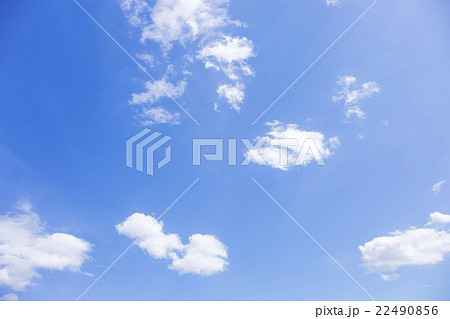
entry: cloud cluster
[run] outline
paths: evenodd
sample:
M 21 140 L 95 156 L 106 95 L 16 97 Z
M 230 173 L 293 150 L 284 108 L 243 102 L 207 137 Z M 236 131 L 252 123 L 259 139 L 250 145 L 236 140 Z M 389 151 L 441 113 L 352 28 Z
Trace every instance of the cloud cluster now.
M 142 30 L 141 41 L 152 40 L 161 44 L 166 50 L 170 50 L 174 42 L 178 41 L 184 44 L 189 41 L 201 40 L 206 37 L 209 37 L 219 32 L 221 28 L 233 23 L 237 23 L 230 20 L 227 11 L 228 0 L 157 0 L 154 6 L 150 8 L 150 20 L 141 22 Z M 147 12 L 148 9 L 144 8 L 143 13 Z M 141 2 L 143 1 L 134 0 L 134 2 Z
M 278 121 L 265 123 L 270 127 L 270 131 L 266 133 L 268 135 L 256 139 L 267 142 L 261 148 L 257 148 L 247 151 L 245 155 L 253 161 L 261 165 L 268 165 L 274 168 L 285 170 L 293 166 L 308 165 L 311 161 L 316 160 L 329 158 L 334 152 L 340 143 L 338 137 L 326 138 L 321 132 L 301 130 L 297 124 L 284 124 Z
M 141 43 L 151 40 L 160 44 L 163 51 L 164 60 L 168 60 L 168 54 L 176 42 L 185 47 L 189 44 L 193 46 L 195 54 L 185 54 L 185 64 L 191 63 L 196 59 L 201 61 L 207 69 L 212 68 L 223 73 L 228 79 L 228 83 L 219 83 L 217 91 L 220 97 L 224 97 L 232 108 L 238 111 L 244 99 L 244 87 L 242 83 L 243 77 L 253 75 L 254 71 L 248 63 L 248 59 L 255 56 L 252 41 L 244 37 L 230 35 L 230 26 L 242 26 L 241 22 L 231 20 L 228 15 L 229 0 L 157 0 L 151 7 L 145 0 L 121 0 L 120 4 L 123 11 L 131 25 L 139 29 L 141 34 Z M 133 94 L 132 103 L 153 103 L 166 94 L 160 89 L 149 88 L 150 83 L 146 83 L 147 92 L 139 95 Z M 182 89 L 175 92 L 174 97 L 183 95 L 186 82 Z M 155 61 L 152 55 L 151 64 Z M 165 85 L 169 85 L 165 77 Z M 191 73 L 185 70 L 184 74 Z
M 380 89 L 379 85 L 372 81 L 363 83 L 358 89 L 357 83 L 357 79 L 352 76 L 342 76 L 338 78 L 337 84 L 341 87 L 336 96 L 335 94 L 332 98 L 334 102 L 343 100 L 346 108 L 345 116 L 348 118 L 355 116 L 359 118 L 365 118 L 365 112 L 361 110 L 360 101 L 371 96 L 375 93 L 379 93 Z
M 430 221 L 422 228 L 413 228 L 403 231 L 396 231 L 390 234 L 390 236 L 377 237 L 361 246 L 359 246 L 365 266 L 368 272 L 372 272 L 381 273 L 382 280 L 395 280 L 400 276 L 394 272 L 401 267 L 410 266 L 433 265 L 444 260 L 444 259 L 450 252 L 450 232 L 445 228 L 450 222 L 450 216 L 435 211 L 435 213 L 430 214 Z
M 151 216 L 140 213 L 134 213 L 121 223 L 115 226 L 118 233 L 133 239 L 139 239 L 136 243 L 137 246 L 144 250 L 152 257 L 158 259 L 166 259 L 171 260 L 171 264 L 167 267 L 177 271 L 181 274 L 197 274 L 203 276 L 208 276 L 225 271 L 228 262 L 227 247 L 213 235 L 192 234 L 189 238 L 189 243 L 184 246 L 178 234 L 165 233 L 163 230 L 163 222 L 157 220 Z M 144 232 L 146 234 L 141 237 Z
M 0 216 L 0 285 L 6 285 L 16 290 L 23 290 L 26 286 L 33 285 L 33 279 L 40 278 L 39 269 L 58 270 L 66 270 L 78 272 L 85 261 L 89 258 L 88 253 L 91 249 L 91 244 L 84 240 L 69 234 L 61 233 L 48 234 L 44 231 L 44 227 L 37 214 L 32 211 L 32 206 L 28 203 L 24 202 L 16 207 L 22 211 L 17 214 L 8 214 Z

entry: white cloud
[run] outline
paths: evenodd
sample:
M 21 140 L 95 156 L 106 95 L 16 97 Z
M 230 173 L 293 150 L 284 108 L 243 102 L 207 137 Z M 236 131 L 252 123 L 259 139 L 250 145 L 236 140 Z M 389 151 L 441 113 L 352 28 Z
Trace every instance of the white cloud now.
M 160 44 L 164 52 L 165 60 L 175 41 L 185 46 L 193 43 L 194 49 L 189 47 L 189 52 L 196 51 L 197 59 L 201 60 L 206 68 L 213 68 L 224 73 L 233 83 L 218 86 L 219 96 L 226 96 L 232 109 L 239 110 L 244 97 L 242 77 L 254 75 L 254 71 L 246 60 L 254 56 L 252 40 L 239 36 L 233 37 L 227 33 L 231 32 L 225 27 L 243 25 L 238 21 L 232 21 L 228 15 L 229 0 L 158 0 L 150 7 L 144 0 L 121 0 L 121 7 L 125 15 L 133 26 L 141 30 L 141 41 L 153 40 Z M 158 100 L 164 95 L 161 89 L 155 91 L 153 83 L 147 82 L 146 86 L 151 86 L 150 91 L 139 94 L 133 94 L 132 104 Z M 184 57 L 186 61 L 183 67 L 183 74 L 191 74 L 185 67 L 194 61 L 194 56 L 190 52 Z M 184 92 L 185 82 L 182 90 L 175 90 L 173 97 L 180 97 Z M 144 59 L 153 65 L 154 60 L 152 56 L 152 59 Z
M 213 107 L 214 111 L 220 113 L 220 110 L 217 102 L 215 102 Z
M 448 231 L 435 228 L 427 227 L 432 225 L 446 223 L 449 221 L 450 215 L 445 215 L 438 213 L 434 213 L 430 215 L 431 221 L 423 228 L 411 228 L 405 231 L 396 231 L 390 234 L 390 236 L 377 237 L 361 246 L 359 246 L 364 264 L 368 272 L 387 273 L 392 273 L 401 267 L 410 266 L 433 265 L 444 260 L 445 256 L 450 253 L 450 234 Z M 392 274 L 386 274 L 386 276 L 392 276 Z
M 197 58 L 201 59 L 205 64 L 205 68 L 213 68 L 217 70 L 221 70 L 232 80 L 239 80 L 239 73 L 246 76 L 255 74 L 246 61 L 250 58 L 255 56 L 253 49 L 253 43 L 245 37 L 237 37 L 225 36 L 221 39 L 207 44 L 198 52 Z
M 128 20 L 131 25 L 135 27 L 145 26 L 147 22 L 150 17 L 150 8 L 145 0 L 121 0 L 120 3 L 121 8 Z
M 391 273 L 393 274 L 382 274 L 379 276 L 383 279 L 381 280 L 388 281 L 394 281 L 398 279 L 399 278 L 399 274 L 395 273 Z
M 159 106 L 154 108 L 143 108 L 141 116 L 142 121 L 141 122 L 142 125 L 147 126 L 152 125 L 157 123 L 162 124 L 180 124 L 180 113 L 173 113 Z
M 240 106 L 243 102 L 245 96 L 245 92 L 244 91 L 245 87 L 243 83 L 236 82 L 234 86 L 233 85 L 225 84 L 219 86 L 217 90 L 217 94 L 218 93 L 220 97 L 222 97 L 226 98 L 228 102 L 231 106 L 231 108 L 237 111 L 240 111 Z
M 227 0 L 158 0 L 151 10 L 151 23 L 144 27 L 142 31 L 142 41 L 150 39 L 160 43 L 166 49 L 170 49 L 173 41 L 178 41 L 183 44 L 187 41 L 192 41 L 206 37 L 210 37 L 219 31 L 223 27 L 236 22 L 231 21 L 228 17 L 227 7 L 230 2 Z
M 431 214 L 430 215 L 430 221 L 425 225 L 427 226 L 440 225 L 445 224 L 449 224 L 450 222 L 450 215 L 443 214 L 439 212 L 435 212 Z
M 0 301 L 19 301 L 19 299 L 18 295 L 14 294 L 7 294 L 5 295 L 1 297 L 0 296 Z
M 380 92 L 380 86 L 375 82 L 366 82 L 362 84 L 360 88 L 357 88 L 357 79 L 352 76 L 343 76 L 338 79 L 337 83 L 341 86 L 341 90 L 333 97 L 333 101 L 335 102 L 343 100 L 347 109 L 345 114 L 347 118 L 354 116 L 361 118 L 365 118 L 365 112 L 361 110 L 360 106 L 360 102 L 362 99 L 370 97 L 372 94 Z
M 164 90 L 168 93 L 174 98 L 177 98 L 183 95 L 187 83 L 184 80 L 175 85 L 169 82 L 166 77 L 164 77 L 156 83 L 152 81 L 145 82 L 146 91 L 138 94 L 134 93 L 133 92 L 132 97 L 129 103 L 132 104 L 140 104 L 149 103 L 151 104 L 159 101 L 163 97 L 168 97 Z
M 165 234 L 163 231 L 163 222 L 161 221 L 157 222 L 155 218 L 139 213 L 135 213 L 127 218 L 124 222 L 123 222 L 115 226 L 118 233 L 134 239 L 139 238 L 147 229 L 151 227 L 147 232 L 137 243 L 139 247 L 147 252 L 151 256 L 158 259 L 167 258 L 176 250 L 181 250 L 183 246 L 179 237 L 177 234 Z
M 447 182 L 445 181 L 441 181 L 437 183 L 432 186 L 431 191 L 435 194 L 439 194 L 441 190 L 442 185 Z
M 327 5 L 330 6 L 336 6 L 340 4 L 340 0 L 326 0 Z
M 87 254 L 91 249 L 91 244 L 84 240 L 69 234 L 61 233 L 48 234 L 44 232 L 44 228 L 37 214 L 31 211 L 31 205 L 23 203 L 16 207 L 22 207 L 22 213 L 16 214 L 9 214 L 0 216 L 0 285 L 6 285 L 16 290 L 23 290 L 26 286 L 34 284 L 33 279 L 40 278 L 39 269 L 58 270 L 67 270 L 78 272 L 85 261 L 89 258 Z
M 258 156 L 255 152 L 258 152 L 267 164 L 274 168 L 285 170 L 295 165 L 307 165 L 316 158 L 309 152 L 312 151 L 304 147 L 307 141 L 313 141 L 315 150 L 319 152 L 322 159 L 329 158 L 340 143 L 338 138 L 334 137 L 327 139 L 321 132 L 311 131 L 305 131 L 299 128 L 298 124 L 284 124 L 278 121 L 266 123 L 271 129 L 266 136 L 257 138 L 266 140 L 269 145 L 261 147 L 259 150 L 255 149 L 246 152 L 246 156 L 251 155 L 252 161 L 261 164 L 263 163 L 257 160 Z M 296 141 L 296 145 L 286 145 L 295 143 L 287 142 L 285 146 L 274 145 L 270 145 L 274 139 L 279 140 L 285 140 L 292 139 Z M 287 152 L 283 155 L 282 148 L 287 147 Z
M 168 234 L 163 232 L 163 223 L 150 216 L 139 213 L 135 213 L 116 226 L 117 232 L 133 239 L 138 239 L 144 232 L 145 234 L 136 244 L 151 256 L 158 259 L 168 259 L 173 262 L 167 268 L 176 270 L 181 274 L 191 273 L 205 276 L 209 276 L 225 270 L 228 264 L 227 257 L 227 247 L 214 236 L 210 235 L 193 234 L 189 239 L 189 244 L 183 245 L 178 234 Z
M 218 71 L 222 71 L 230 80 L 234 81 L 234 85 L 228 84 L 220 85 L 217 90 L 220 97 L 225 97 L 233 110 L 239 111 L 245 95 L 244 90 L 245 86 L 239 82 L 243 76 L 249 76 L 254 75 L 254 71 L 247 62 L 248 59 L 255 56 L 253 49 L 253 42 L 244 37 L 237 37 L 225 36 L 218 40 L 207 43 L 198 53 L 197 58 L 202 60 L 206 68 L 212 68 Z
M 173 261 L 169 268 L 177 271 L 182 274 L 191 273 L 205 276 L 209 276 L 219 272 L 223 272 L 228 264 L 227 260 L 227 247 L 215 237 L 210 235 L 193 234 L 189 239 L 189 243 L 185 246 L 184 255 L 180 258 L 176 255 L 174 255 Z

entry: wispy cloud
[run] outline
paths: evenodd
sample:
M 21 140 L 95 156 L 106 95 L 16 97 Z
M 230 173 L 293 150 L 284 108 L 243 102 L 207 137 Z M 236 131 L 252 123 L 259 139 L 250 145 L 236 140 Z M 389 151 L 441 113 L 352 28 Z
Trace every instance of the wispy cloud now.
M 337 83 L 340 87 L 340 89 L 335 96 L 332 97 L 333 101 L 335 102 L 343 100 L 346 108 L 345 116 L 348 118 L 355 116 L 359 118 L 365 118 L 365 112 L 361 108 L 360 101 L 371 96 L 375 93 L 380 93 L 380 88 L 377 82 L 364 82 L 358 89 L 357 83 L 357 79 L 353 76 L 346 76 L 339 76 Z
M 173 113 L 159 106 L 154 108 L 143 108 L 142 114 L 140 115 L 141 119 L 141 124 L 145 126 L 156 124 L 174 124 L 172 125 L 180 124 L 180 113 Z
M 441 181 L 433 185 L 431 189 L 432 192 L 437 195 L 438 194 L 440 193 L 442 185 L 447 182 L 444 180 L 442 181 Z
M 237 82 L 233 85 L 225 84 L 219 86 L 217 90 L 217 94 L 218 93 L 220 97 L 222 97 L 226 98 L 228 102 L 234 110 L 239 111 L 240 111 L 240 104 L 242 104 L 245 96 L 245 91 L 244 93 L 245 86 L 241 83 Z
M 168 93 L 175 98 L 179 98 L 183 94 L 187 83 L 184 80 L 175 85 L 169 82 L 166 76 L 156 83 L 149 81 L 145 83 L 146 91 L 139 93 L 133 93 L 130 101 L 128 102 L 131 104 L 152 104 L 161 100 L 162 97 L 166 97 L 164 90 Z

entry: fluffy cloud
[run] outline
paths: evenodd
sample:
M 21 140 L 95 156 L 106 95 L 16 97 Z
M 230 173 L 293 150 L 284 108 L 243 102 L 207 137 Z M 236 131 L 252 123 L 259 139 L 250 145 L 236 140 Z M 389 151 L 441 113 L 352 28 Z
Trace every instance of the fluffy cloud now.
M 169 49 L 174 41 L 178 41 L 184 44 L 187 41 L 193 41 L 205 37 L 209 37 L 215 34 L 223 27 L 228 25 L 234 22 L 229 20 L 227 10 L 228 0 L 158 0 L 151 10 L 151 23 L 143 28 L 141 41 L 145 41 L 149 39 L 160 43 L 164 48 Z
M 215 237 L 210 235 L 193 234 L 189 239 L 189 243 L 185 246 L 184 255 L 179 259 L 177 255 L 173 255 L 173 261 L 169 268 L 176 270 L 181 274 L 190 273 L 206 276 L 212 275 L 218 272 L 223 272 L 228 264 L 227 260 L 227 247 Z
M 430 221 L 425 225 L 427 226 L 440 225 L 445 224 L 449 224 L 450 222 L 450 215 L 443 214 L 439 212 L 435 212 L 431 214 L 430 215 Z
M 0 301 L 19 301 L 19 297 L 15 294 L 7 294 L 5 295 L 1 297 L 0 296 Z
M 346 108 L 346 112 L 345 114 L 347 118 L 354 116 L 361 118 L 365 118 L 365 112 L 362 111 L 360 107 L 360 101 L 371 96 L 375 93 L 379 93 L 380 89 L 379 85 L 375 82 L 366 82 L 361 85 L 360 88 L 357 88 L 357 79 L 352 76 L 343 76 L 338 79 L 337 83 L 341 88 L 337 95 L 333 96 L 333 101 L 335 102 L 343 100 Z
M 398 275 L 392 274 L 400 267 L 410 266 L 433 265 L 444 260 L 445 256 L 450 253 L 450 234 L 447 230 L 430 227 L 429 226 L 448 223 L 450 222 L 450 216 L 436 212 L 430 215 L 431 221 L 422 228 L 411 228 L 405 231 L 396 231 L 390 234 L 390 236 L 377 237 L 361 246 L 359 246 L 366 269 L 370 272 L 382 273 L 382 279 L 393 278 L 398 278 Z
M 435 194 L 439 194 L 441 190 L 442 185 L 447 182 L 445 181 L 441 181 L 437 183 L 432 186 L 431 191 Z
M 178 271 L 181 275 L 190 273 L 204 276 L 208 276 L 225 271 L 228 261 L 227 248 L 222 242 L 212 235 L 193 234 L 189 239 L 189 244 L 183 245 L 178 234 L 165 233 L 163 230 L 163 223 L 150 216 L 139 213 L 135 213 L 116 226 L 118 233 L 133 239 L 139 239 L 136 243 L 140 248 L 144 250 L 151 256 L 158 259 L 168 259 L 172 261 L 168 268 Z
M 235 109 L 236 111 L 240 111 L 240 106 L 243 102 L 245 95 L 244 88 L 245 88 L 244 84 L 238 82 L 233 86 L 234 85 L 224 84 L 219 86 L 217 90 L 217 94 L 218 93 L 220 97 L 222 97 L 226 98 L 232 109 Z
M 34 284 L 33 279 L 40 278 L 39 269 L 79 271 L 83 263 L 89 258 L 87 254 L 91 249 L 91 244 L 84 240 L 69 234 L 61 233 L 48 234 L 44 232 L 44 228 L 37 214 L 32 211 L 32 206 L 28 203 L 24 202 L 17 206 L 22 212 L 14 215 L 10 214 L 0 216 L 0 285 L 6 285 L 16 290 L 23 290 L 26 286 Z
M 184 80 L 175 85 L 169 82 L 165 76 L 162 80 L 157 81 L 157 83 L 149 81 L 145 83 L 146 91 L 139 94 L 133 93 L 129 104 L 142 104 L 149 103 L 151 104 L 159 101 L 163 97 L 167 96 L 166 92 L 170 94 L 174 98 L 180 97 L 184 92 L 187 83 Z
M 340 0 L 326 0 L 327 5 L 330 6 L 336 6 L 340 4 Z
M 203 61 L 206 68 L 212 68 L 223 71 L 231 80 L 240 80 L 240 74 L 247 76 L 255 74 L 254 73 L 251 67 L 247 62 L 247 59 L 255 56 L 253 49 L 253 42 L 244 37 L 236 37 L 224 36 L 223 39 L 209 43 L 200 50 L 197 57 Z
M 314 160 L 319 161 L 330 157 L 340 143 L 338 138 L 334 137 L 327 139 L 321 132 L 311 131 L 305 131 L 299 128 L 298 124 L 284 124 L 278 121 L 266 123 L 271 129 L 266 136 L 257 138 L 257 140 L 265 140 L 265 146 L 247 151 L 245 155 L 253 161 L 261 165 L 268 165 L 274 168 L 285 170 L 293 166 L 307 165 Z
M 164 124 L 180 124 L 180 113 L 172 113 L 159 106 L 154 108 L 143 108 L 141 116 L 142 121 L 141 122 L 142 125 L 147 126 L 152 125 L 157 123 Z

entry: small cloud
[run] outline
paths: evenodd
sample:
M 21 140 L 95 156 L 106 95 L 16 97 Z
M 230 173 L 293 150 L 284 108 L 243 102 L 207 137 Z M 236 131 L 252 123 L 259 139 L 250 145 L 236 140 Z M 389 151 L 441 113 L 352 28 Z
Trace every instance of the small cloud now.
M 244 37 L 238 37 L 224 36 L 223 39 L 209 43 L 198 52 L 197 58 L 202 60 L 205 64 L 205 68 L 212 68 L 216 70 L 221 70 L 230 79 L 235 81 L 239 79 L 241 75 L 246 76 L 254 75 L 254 72 L 251 67 L 246 61 L 250 58 L 255 56 L 253 49 L 253 42 Z
M 440 225 L 445 224 L 449 224 L 450 222 L 450 215 L 443 214 L 439 212 L 435 212 L 429 215 L 430 219 L 430 221 L 425 225 L 427 226 Z
M 353 116 L 364 119 L 365 117 L 365 112 L 361 108 L 360 102 L 364 99 L 369 97 L 376 93 L 380 93 L 380 88 L 378 83 L 372 81 L 363 83 L 358 89 L 357 86 L 357 79 L 353 76 L 340 76 L 337 82 L 341 89 L 336 95 L 332 97 L 334 103 L 335 102 L 343 100 L 346 108 L 346 112 L 345 114 L 346 118 L 350 118 Z
M 442 185 L 447 182 L 444 180 L 442 181 L 441 181 L 437 183 L 432 186 L 431 191 L 436 195 L 440 193 Z
M 365 138 L 362 134 L 358 133 L 358 139 L 362 140 L 366 139 Z
M 215 102 L 213 107 L 214 111 L 220 113 L 220 110 L 217 102 Z
M 154 108 L 143 108 L 142 113 L 140 116 L 142 120 L 141 123 L 142 125 L 147 126 L 155 124 L 174 124 L 172 125 L 180 124 L 180 113 L 173 113 L 159 106 Z
M 340 4 L 340 0 L 326 0 L 327 6 L 338 6 Z
M 382 274 L 379 276 L 383 279 L 381 280 L 388 281 L 394 281 L 398 279 L 399 278 L 399 274 L 395 273 L 391 273 L 393 274 Z
M 152 81 L 148 81 L 145 83 L 146 91 L 139 93 L 133 93 L 130 101 L 128 102 L 131 104 L 144 104 L 148 103 L 152 104 L 158 102 L 164 97 L 168 97 L 167 93 L 174 98 L 177 98 L 183 95 L 187 84 L 185 81 L 182 81 L 177 84 L 174 84 L 168 81 L 167 77 L 164 77 L 156 83 Z
M 237 82 L 234 86 L 232 85 L 227 84 L 221 85 L 218 87 L 217 92 L 218 93 L 220 97 L 222 97 L 226 98 L 228 102 L 231 106 L 231 108 L 237 111 L 240 111 L 240 106 L 243 102 L 245 96 L 244 89 L 245 88 L 244 84 Z
M 383 126 L 387 127 L 391 124 L 386 120 L 382 120 L 384 121 L 381 121 L 382 125 L 385 125 Z

